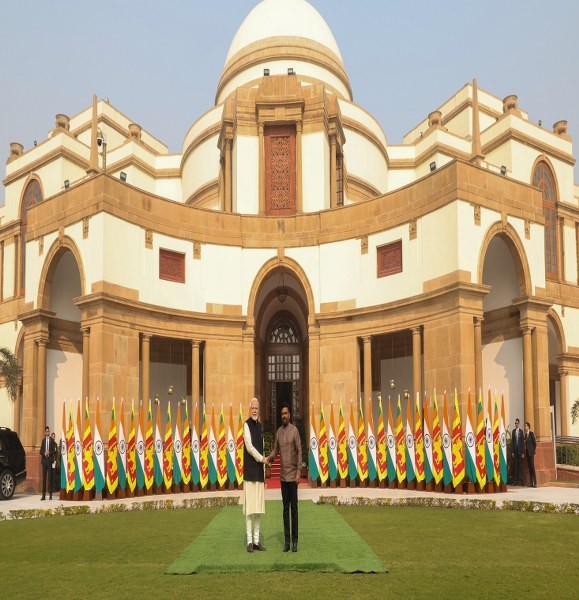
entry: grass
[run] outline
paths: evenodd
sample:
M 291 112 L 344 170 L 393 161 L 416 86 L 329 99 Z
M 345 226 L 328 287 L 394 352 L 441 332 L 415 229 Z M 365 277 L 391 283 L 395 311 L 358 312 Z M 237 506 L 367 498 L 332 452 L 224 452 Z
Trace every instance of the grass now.
M 495 511 L 476 511 L 397 507 L 339 507 L 338 511 L 371 547 L 389 569 L 389 574 L 353 575 L 314 573 L 238 573 L 219 575 L 170 576 L 163 573 L 221 509 L 189 509 L 86 515 L 0 522 L 0 574 L 2 597 L 16 599 L 56 597 L 66 599 L 89 597 L 103 599 L 164 597 L 309 598 L 510 598 L 514 595 L 534 598 L 575 598 L 578 589 L 579 523 L 576 516 Z M 243 516 L 239 508 L 239 520 L 243 529 Z M 222 539 L 214 543 L 228 544 L 230 540 Z

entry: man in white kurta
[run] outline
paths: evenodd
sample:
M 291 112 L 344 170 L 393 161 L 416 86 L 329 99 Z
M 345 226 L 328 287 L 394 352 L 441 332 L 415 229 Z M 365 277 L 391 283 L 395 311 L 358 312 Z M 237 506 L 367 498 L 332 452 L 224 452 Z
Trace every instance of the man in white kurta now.
M 244 480 L 243 511 L 246 517 L 247 547 L 247 552 L 253 552 L 254 550 L 265 551 L 265 547 L 260 543 L 260 523 L 261 515 L 265 513 L 264 478 L 264 466 L 268 459 L 264 457 L 263 438 L 263 428 L 258 419 L 259 415 L 259 401 L 254 397 L 250 403 L 250 417 L 244 424 Z

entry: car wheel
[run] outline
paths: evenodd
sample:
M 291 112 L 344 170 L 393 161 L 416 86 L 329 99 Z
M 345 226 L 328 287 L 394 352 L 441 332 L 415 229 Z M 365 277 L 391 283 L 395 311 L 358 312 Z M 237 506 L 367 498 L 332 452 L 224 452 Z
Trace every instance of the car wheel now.
M 15 479 L 13 474 L 11 471 L 5 470 L 0 475 L 0 499 L 9 500 L 13 496 L 15 489 Z

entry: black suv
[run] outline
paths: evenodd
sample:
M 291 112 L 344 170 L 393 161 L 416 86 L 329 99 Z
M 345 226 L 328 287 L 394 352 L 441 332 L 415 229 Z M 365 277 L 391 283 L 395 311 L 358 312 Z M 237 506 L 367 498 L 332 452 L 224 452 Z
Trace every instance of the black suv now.
M 16 484 L 20 483 L 26 479 L 26 458 L 24 449 L 20 441 L 17 433 L 6 427 L 0 427 L 0 500 L 8 500 L 13 496 Z

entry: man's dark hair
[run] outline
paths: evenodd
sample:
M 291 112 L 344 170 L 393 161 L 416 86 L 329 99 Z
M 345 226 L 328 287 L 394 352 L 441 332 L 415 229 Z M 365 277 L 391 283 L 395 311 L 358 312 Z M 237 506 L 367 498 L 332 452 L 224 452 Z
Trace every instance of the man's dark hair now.
M 282 412 L 285 407 L 291 415 L 291 409 L 289 405 L 289 404 L 284 403 L 281 407 L 280 413 L 281 415 L 281 410 Z
M 526 424 L 529 428 L 530 430 L 531 428 L 531 426 L 529 422 L 527 422 L 529 421 L 525 422 L 525 426 Z

